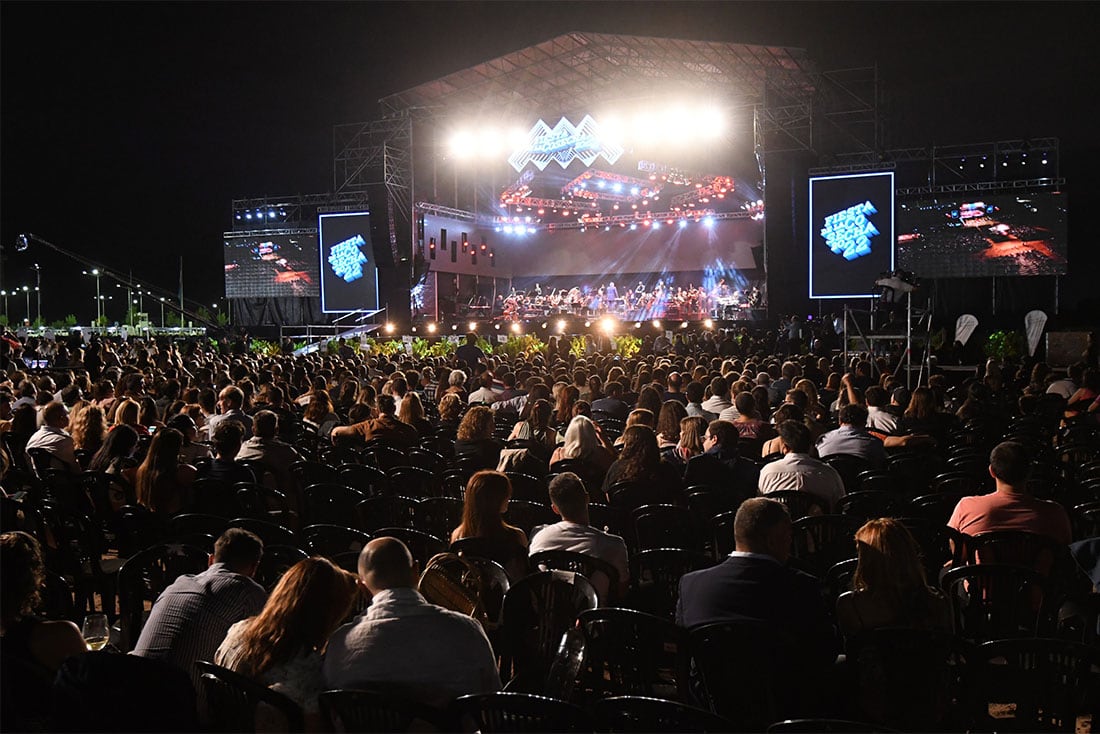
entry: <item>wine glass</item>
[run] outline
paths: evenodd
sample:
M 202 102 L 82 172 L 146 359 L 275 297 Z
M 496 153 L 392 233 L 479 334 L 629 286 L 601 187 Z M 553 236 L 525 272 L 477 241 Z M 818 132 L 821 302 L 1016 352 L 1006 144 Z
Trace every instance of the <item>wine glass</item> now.
M 96 651 L 102 650 L 108 643 L 110 639 L 110 630 L 106 614 L 90 614 L 84 617 L 82 629 L 82 634 L 85 640 L 89 650 Z

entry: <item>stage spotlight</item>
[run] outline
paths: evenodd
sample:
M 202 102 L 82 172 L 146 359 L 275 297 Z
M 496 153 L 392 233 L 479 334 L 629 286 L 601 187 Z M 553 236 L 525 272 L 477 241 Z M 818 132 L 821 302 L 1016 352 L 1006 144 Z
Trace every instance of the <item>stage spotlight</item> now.
M 245 219 L 250 220 L 252 219 L 252 213 L 250 212 L 246 212 L 245 217 Z
M 390 334 L 394 333 L 396 326 L 391 322 L 386 323 L 384 328 L 386 333 Z
M 566 322 L 563 318 L 562 320 L 558 320 L 556 326 L 558 333 L 564 333 L 566 326 Z
M 660 228 L 661 227 L 661 223 L 660 222 L 656 220 L 652 222 L 652 229 L 656 230 Z
M 584 327 L 586 328 L 590 328 L 592 323 L 590 320 L 586 320 L 584 323 Z
M 709 329 L 713 328 L 713 320 L 709 318 L 708 318 L 703 321 L 704 328 Z
M 273 219 L 276 217 L 276 212 L 272 210 L 268 212 L 268 218 Z
M 1043 165 L 1047 165 L 1048 164 L 1048 160 L 1046 156 L 1044 156 L 1041 160 L 1041 164 Z
M 417 332 L 417 328 L 418 327 L 414 326 L 410 328 L 412 333 L 416 333 Z
M 726 126 L 726 120 L 725 116 L 719 108 L 712 107 L 710 108 L 705 108 L 697 118 L 698 127 L 701 133 L 706 137 L 715 138 L 720 136 L 725 132 Z
M 473 321 L 468 322 L 468 331 L 473 332 L 475 332 L 477 328 L 477 323 Z
M 656 329 L 660 329 L 662 325 L 662 322 L 658 319 L 654 319 L 652 322 L 653 327 Z
M 637 224 L 635 223 L 631 223 L 630 228 L 632 231 L 637 229 Z
M 615 332 L 615 320 L 610 317 L 605 317 L 600 320 L 600 328 L 603 333 L 610 335 Z
M 687 321 L 683 321 L 682 323 L 681 321 L 680 327 L 681 329 L 685 329 L 688 327 L 688 323 Z
M 500 324 L 498 323 L 494 325 L 494 329 L 499 330 L 500 328 Z
M 686 220 L 682 219 L 678 222 L 679 229 L 680 228 L 684 228 L 688 225 L 687 224 Z
M 472 152 L 474 140 L 472 135 L 467 131 L 456 131 L 449 139 L 449 147 L 452 154 L 457 158 L 464 158 L 469 156 Z
M 431 323 L 427 324 L 427 329 L 428 333 L 433 334 L 436 332 L 437 327 L 435 323 Z
M 545 329 L 549 328 L 548 327 L 548 322 L 543 322 L 540 328 Z
M 521 330 L 521 326 L 519 322 L 514 321 L 511 325 L 511 332 L 518 334 Z
M 710 227 L 714 226 L 714 221 L 713 217 L 707 216 L 702 221 L 705 226 Z
M 641 327 L 641 322 L 635 322 L 634 327 L 636 329 L 640 329 Z
M 504 233 L 508 234 L 512 234 L 514 232 L 514 228 L 510 225 L 505 225 L 503 228 Z
M 458 325 L 456 324 L 452 324 L 452 331 L 457 331 Z

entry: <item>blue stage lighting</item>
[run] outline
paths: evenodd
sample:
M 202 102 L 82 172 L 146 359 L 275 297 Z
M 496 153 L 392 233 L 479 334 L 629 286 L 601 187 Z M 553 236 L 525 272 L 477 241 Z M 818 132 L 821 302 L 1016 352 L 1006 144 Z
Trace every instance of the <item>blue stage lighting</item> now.
M 512 234 L 514 231 L 513 227 L 510 225 L 505 225 L 504 228 L 504 233 L 508 234 Z
M 679 228 L 684 228 L 688 225 L 687 224 L 686 220 L 681 219 L 678 223 Z
M 713 217 L 705 217 L 703 220 L 703 224 L 708 227 L 710 227 L 714 225 L 714 221 Z

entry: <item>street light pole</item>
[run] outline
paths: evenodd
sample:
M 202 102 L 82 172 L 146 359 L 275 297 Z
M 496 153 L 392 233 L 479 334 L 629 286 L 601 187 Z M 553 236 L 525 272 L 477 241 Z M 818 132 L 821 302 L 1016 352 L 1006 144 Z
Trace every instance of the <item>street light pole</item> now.
M 161 312 L 161 329 L 165 328 L 165 319 L 164 308 L 165 298 L 160 296 Z
M 41 269 L 39 263 L 34 263 L 33 268 L 36 273 L 36 284 L 35 288 L 37 307 L 37 321 L 40 325 L 42 322 L 41 307 Z
M 26 312 L 27 314 L 26 319 L 29 324 L 30 320 L 31 311 L 30 306 L 30 291 L 29 286 L 22 286 L 22 291 L 24 292 L 26 300 Z

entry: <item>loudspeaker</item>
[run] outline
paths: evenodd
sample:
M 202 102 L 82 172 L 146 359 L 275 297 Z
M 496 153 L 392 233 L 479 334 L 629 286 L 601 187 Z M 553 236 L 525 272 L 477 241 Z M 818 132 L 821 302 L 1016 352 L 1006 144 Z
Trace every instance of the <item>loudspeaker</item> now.
M 394 211 L 392 202 L 388 194 L 385 184 L 371 184 L 366 187 L 370 209 L 370 231 L 372 247 L 376 264 L 380 267 L 394 267 L 399 260 L 394 219 Z
M 759 245 L 750 247 L 750 251 L 754 261 L 755 268 L 759 271 L 763 272 L 765 267 L 764 258 L 764 244 L 762 243 Z

